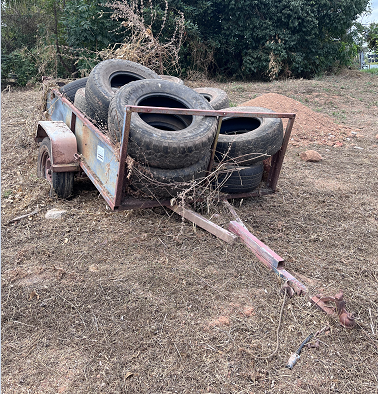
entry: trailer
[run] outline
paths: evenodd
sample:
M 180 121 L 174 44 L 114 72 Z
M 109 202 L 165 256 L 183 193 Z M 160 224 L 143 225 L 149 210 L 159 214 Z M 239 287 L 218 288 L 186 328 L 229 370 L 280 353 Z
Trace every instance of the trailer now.
M 275 193 L 279 177 L 295 118 L 295 113 L 252 112 L 215 110 L 205 110 L 142 106 L 126 106 L 120 142 L 116 144 L 56 89 L 50 89 L 47 95 L 46 120 L 38 122 L 35 140 L 40 143 L 38 159 L 38 175 L 50 181 L 52 191 L 60 197 L 68 197 L 72 190 L 75 174 L 82 172 L 88 176 L 110 208 L 115 211 L 148 208 L 163 206 L 168 208 L 228 243 L 243 242 L 265 266 L 284 280 L 286 284 L 285 288 L 286 294 L 307 294 L 310 300 L 326 313 L 338 318 L 343 327 L 354 327 L 354 317 L 346 311 L 342 291 L 333 297 L 323 297 L 319 295 L 309 295 L 307 287 L 299 281 L 285 269 L 285 262 L 281 257 L 250 233 L 227 200 L 252 197 Z M 261 187 L 251 192 L 235 194 L 222 194 L 221 198 L 236 220 L 229 222 L 229 228 L 225 229 L 215 224 L 196 212 L 188 208 L 186 204 L 178 204 L 175 199 L 156 199 L 135 197 L 127 193 L 129 180 L 127 176 L 128 162 L 128 146 L 131 117 L 133 112 L 142 113 L 186 115 L 217 117 L 217 131 L 212 145 L 210 160 L 207 170 L 210 174 L 214 163 L 215 150 L 223 119 L 234 116 L 242 117 L 279 118 L 288 120 L 281 148 L 265 162 L 267 169 Z M 329 302 L 335 302 L 335 307 L 330 307 Z

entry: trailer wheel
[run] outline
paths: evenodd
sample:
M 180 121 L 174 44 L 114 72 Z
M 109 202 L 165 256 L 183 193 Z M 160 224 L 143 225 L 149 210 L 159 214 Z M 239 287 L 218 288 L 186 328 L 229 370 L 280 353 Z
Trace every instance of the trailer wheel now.
M 247 193 L 252 191 L 258 187 L 262 179 L 264 167 L 262 161 L 261 161 L 250 166 L 240 166 L 229 164 L 223 164 L 214 180 L 211 181 L 214 188 L 224 193 L 235 194 Z
M 215 136 L 217 120 L 213 117 L 165 114 L 143 114 L 133 113 L 131 117 L 128 151 L 129 155 L 138 162 L 144 165 L 164 169 L 184 168 L 198 162 L 210 149 Z M 111 102 L 109 109 L 108 131 L 110 136 L 113 140 L 120 141 L 126 105 L 211 110 L 209 103 L 199 94 L 187 86 L 160 79 L 161 80 L 144 80 L 132 82 L 120 89 Z
M 193 181 L 197 181 L 197 182 L 205 177 L 210 159 L 210 150 L 200 161 L 188 167 L 177 169 L 164 169 L 144 166 L 136 162 L 134 162 L 131 168 L 131 172 L 130 183 L 132 188 L 138 190 L 151 197 L 168 198 L 177 197 L 177 194 L 185 190 L 190 189 L 188 193 L 192 193 L 196 190 L 190 186 L 193 186 Z
M 120 59 L 109 59 L 99 63 L 94 67 L 89 76 L 85 92 L 88 105 L 90 111 L 89 116 L 101 124 L 106 125 L 108 118 L 108 112 L 109 104 L 118 89 L 132 81 L 147 79 L 161 79 L 157 73 L 150 69 L 140 64 L 131 61 Z
M 81 88 L 85 88 L 88 79 L 86 76 L 85 78 L 81 78 L 71 82 L 65 85 L 58 90 L 68 99 L 72 102 L 74 102 L 76 92 Z
M 216 88 L 206 87 L 202 87 L 200 88 L 195 88 L 194 90 L 198 93 L 202 95 L 210 104 L 214 110 L 218 110 L 223 109 L 229 107 L 229 98 L 227 94 L 224 90 Z
M 37 174 L 39 177 L 44 178 L 50 182 L 51 186 L 51 196 L 54 192 L 60 198 L 67 198 L 71 196 L 73 192 L 73 188 L 74 172 L 52 172 L 52 163 L 51 144 L 50 139 L 47 137 L 43 139 L 43 140 L 40 146 L 38 155 Z
M 232 160 L 235 163 L 247 166 L 267 158 L 276 153 L 282 145 L 283 139 L 283 127 L 282 120 L 277 118 L 241 117 L 236 116 L 232 117 L 227 117 L 223 119 L 216 147 L 216 161 Z M 268 112 L 275 113 L 272 110 L 259 107 L 231 107 L 224 110 L 250 112 Z

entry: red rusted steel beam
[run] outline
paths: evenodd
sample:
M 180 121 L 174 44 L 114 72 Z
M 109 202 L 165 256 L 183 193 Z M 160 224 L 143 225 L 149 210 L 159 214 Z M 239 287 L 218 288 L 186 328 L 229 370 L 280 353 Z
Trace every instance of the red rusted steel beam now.
M 261 241 L 248 231 L 245 226 L 241 223 L 236 221 L 231 221 L 229 224 L 229 230 L 240 237 L 249 249 L 251 249 L 256 256 L 261 260 L 267 261 L 269 265 L 271 265 L 276 268 L 284 268 L 284 259 L 277 254 Z
M 274 272 L 279 276 L 289 282 L 296 292 L 297 294 L 306 293 L 308 288 L 284 269 L 284 260 L 267 246 L 248 231 L 241 221 L 231 221 L 229 225 L 229 230 L 240 237 L 241 239 L 246 245 L 265 266 Z
M 126 165 L 126 161 L 128 145 L 130 126 L 132 112 L 126 107 L 123 129 L 121 144 L 119 163 L 118 169 L 117 180 L 115 191 L 114 205 L 116 207 L 121 205 L 123 192 Z
M 295 113 L 281 113 L 259 112 L 232 111 L 214 110 L 206 110 L 184 109 L 161 107 L 135 106 L 125 106 L 126 110 L 130 110 L 131 112 L 146 113 L 174 114 L 201 116 L 211 116 L 215 117 L 222 116 L 222 117 L 229 116 L 250 117 L 255 116 L 265 118 L 295 118 Z
M 290 138 L 292 129 L 294 122 L 295 118 L 295 114 L 291 114 L 294 116 L 290 117 L 288 122 L 284 136 L 283 143 L 280 149 L 272 158 L 271 169 L 268 176 L 267 187 L 270 187 L 275 193 L 278 181 L 278 180 L 283 163 L 284 158 Z

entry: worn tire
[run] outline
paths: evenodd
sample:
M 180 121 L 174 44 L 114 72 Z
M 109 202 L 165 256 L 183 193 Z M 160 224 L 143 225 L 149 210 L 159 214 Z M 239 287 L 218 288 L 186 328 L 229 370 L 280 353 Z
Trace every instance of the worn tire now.
M 85 88 L 88 79 L 86 76 L 85 78 L 81 78 L 71 82 L 59 88 L 59 91 L 68 99 L 72 102 L 74 102 L 76 92 L 81 88 Z
M 85 95 L 85 88 L 79 88 L 75 95 L 74 104 L 74 105 L 77 109 L 85 115 L 87 115 L 89 111 L 88 108 L 88 106 Z
M 159 75 L 162 79 L 177 83 L 183 85 L 184 83 L 185 82 L 181 79 L 177 77 L 168 75 Z
M 240 166 L 229 164 L 224 164 L 217 174 L 216 178 L 212 182 L 213 187 L 224 193 L 231 194 L 247 193 L 252 191 L 258 187 L 262 179 L 264 169 L 263 162 L 261 161 L 250 166 Z
M 178 193 L 182 192 L 192 186 L 192 182 L 196 180 L 198 181 L 205 178 L 210 158 L 210 150 L 200 161 L 188 167 L 177 169 L 165 169 L 143 166 L 135 161 L 134 163 L 130 180 L 132 188 L 138 190 L 151 197 L 168 198 L 177 197 Z
M 131 118 L 128 151 L 129 155 L 138 162 L 147 166 L 165 169 L 172 169 L 188 167 L 201 160 L 211 147 L 215 136 L 217 122 L 215 118 L 209 117 L 184 115 L 156 114 L 143 114 L 133 113 Z M 144 80 L 132 82 L 120 89 L 111 102 L 109 109 L 108 131 L 111 139 L 119 141 L 123 124 L 126 105 L 153 106 L 176 108 L 199 109 L 207 110 L 211 109 L 209 103 L 200 95 L 188 87 L 168 81 L 156 80 Z
M 90 111 L 89 116 L 98 122 L 99 124 L 106 125 L 108 117 L 108 110 L 110 102 L 119 88 L 133 81 L 145 79 L 161 79 L 157 73 L 146 67 L 131 61 L 119 59 L 110 59 L 101 62 L 94 67 L 89 76 L 86 86 L 86 98 Z
M 207 99 L 214 110 L 218 110 L 223 109 L 229 107 L 229 98 L 227 94 L 224 90 L 216 88 L 206 87 L 202 87 L 200 88 L 195 88 L 194 90 L 198 93 L 200 94 Z
M 59 198 L 68 198 L 73 194 L 73 190 L 74 172 L 53 172 L 51 168 L 52 164 L 51 143 L 49 138 L 45 137 L 41 143 L 39 149 L 37 165 L 37 175 L 42 178 L 46 179 L 51 183 L 52 196 L 54 191 Z
M 236 117 L 228 117 L 224 118 L 222 124 L 216 147 L 216 161 L 226 161 L 231 160 L 232 162 L 248 166 L 259 161 L 261 161 L 274 154 L 279 150 L 282 145 L 283 139 L 283 127 L 281 118 L 260 118 L 254 117 L 248 118 Z M 260 107 L 231 107 L 224 110 L 247 112 L 274 112 L 272 110 Z

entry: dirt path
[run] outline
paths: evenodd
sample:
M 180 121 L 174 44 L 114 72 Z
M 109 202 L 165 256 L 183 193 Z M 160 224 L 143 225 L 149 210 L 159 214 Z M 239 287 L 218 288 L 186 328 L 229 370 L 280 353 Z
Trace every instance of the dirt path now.
M 233 104 L 240 104 L 268 93 L 283 95 L 343 126 L 347 132 L 338 135 L 339 145 L 299 138 L 290 143 L 276 195 L 233 202 L 237 212 L 251 231 L 285 259 L 288 270 L 309 286 L 329 295 L 344 289 L 348 309 L 355 313 L 357 328 L 348 331 L 310 304 L 305 296 L 287 299 L 280 315 L 283 299 L 279 280 L 264 268 L 243 245 L 230 246 L 163 209 L 112 213 L 89 181 L 77 181 L 74 198 L 66 201 L 49 198 L 49 185 L 36 177 L 37 148 L 32 138 L 40 91 L 2 92 L 2 393 L 8 393 L 375 393 L 378 389 L 378 142 L 377 77 L 351 73 L 346 75 L 307 80 L 260 83 L 233 83 L 187 82 L 189 86 L 217 86 L 227 91 Z M 327 325 L 331 331 L 321 337 L 318 350 L 305 348 L 297 365 L 291 371 L 284 367 L 289 357 L 306 337 Z M 231 217 L 225 207 L 213 205 L 204 214 L 219 225 L 226 226 Z M 316 149 L 325 159 L 318 163 L 302 162 L 298 154 L 306 149 Z M 62 221 L 48 221 L 43 216 L 51 207 L 68 210 Z M 35 215 L 13 222 L 12 218 L 32 212 L 37 207 L 41 210 Z M 279 349 L 270 359 L 263 359 L 275 350 L 280 317 Z

